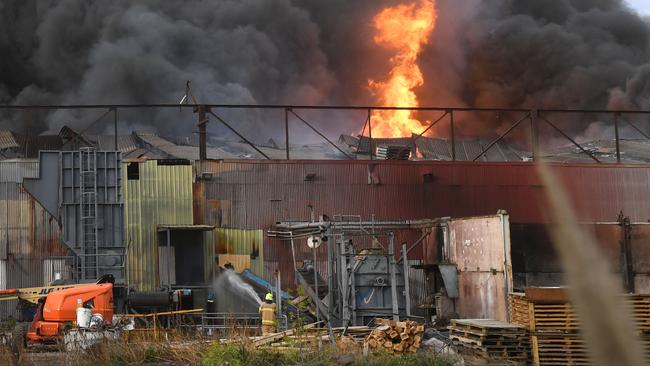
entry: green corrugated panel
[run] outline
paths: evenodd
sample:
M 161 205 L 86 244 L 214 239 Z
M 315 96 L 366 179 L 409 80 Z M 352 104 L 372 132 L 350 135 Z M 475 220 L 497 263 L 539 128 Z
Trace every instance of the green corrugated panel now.
M 126 162 L 122 170 L 124 206 L 125 238 L 127 245 L 127 279 L 130 285 L 135 285 L 140 291 L 151 291 L 159 288 L 157 225 L 191 225 L 193 221 L 192 198 L 192 168 L 188 165 L 158 165 L 157 161 L 147 161 L 139 163 L 139 180 L 127 180 L 128 170 Z
M 251 271 L 255 274 L 263 278 L 264 277 L 263 238 L 263 230 L 245 230 L 237 229 L 215 228 L 216 240 L 216 251 L 217 255 L 222 254 L 228 254 L 251 255 Z

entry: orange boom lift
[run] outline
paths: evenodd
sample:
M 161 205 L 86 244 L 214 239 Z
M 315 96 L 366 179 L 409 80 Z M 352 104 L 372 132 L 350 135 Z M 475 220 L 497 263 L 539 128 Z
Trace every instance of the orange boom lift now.
M 17 299 L 38 304 L 35 316 L 26 335 L 27 343 L 54 343 L 61 339 L 65 330 L 71 327 L 77 319 L 76 308 L 83 307 L 91 309 L 93 314 L 100 314 L 106 324 L 111 324 L 114 310 L 113 291 L 113 276 L 105 276 L 94 284 L 84 284 L 53 286 L 38 288 L 0 290 L 0 300 Z

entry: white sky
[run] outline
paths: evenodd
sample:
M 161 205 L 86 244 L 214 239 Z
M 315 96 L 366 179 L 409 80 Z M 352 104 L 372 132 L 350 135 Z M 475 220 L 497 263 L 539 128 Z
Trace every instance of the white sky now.
M 650 0 L 627 0 L 628 3 L 634 8 L 644 15 L 646 15 L 650 16 Z

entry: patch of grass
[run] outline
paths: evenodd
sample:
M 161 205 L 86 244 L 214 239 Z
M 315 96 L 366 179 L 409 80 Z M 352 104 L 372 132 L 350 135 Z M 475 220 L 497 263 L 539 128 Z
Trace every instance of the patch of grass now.
M 119 340 L 105 341 L 94 346 L 86 352 L 67 352 L 66 364 L 82 366 L 89 365 L 112 365 L 112 366 L 145 364 L 149 363 L 158 364 L 162 363 L 174 365 L 201 365 L 203 358 L 209 347 L 209 343 L 197 339 L 177 337 L 165 340 L 148 339 L 141 337 L 134 339 L 128 339 L 126 337 Z
M 398 356 L 388 354 L 376 355 L 369 358 L 368 362 L 356 363 L 359 366 L 363 365 L 372 366 L 450 366 L 455 364 L 453 362 L 445 358 L 437 357 L 429 353 L 423 353 L 421 354 L 409 354 Z
M 296 352 L 275 352 L 265 349 L 255 350 L 239 344 L 233 344 L 225 345 L 215 344 L 208 350 L 203 359 L 203 366 L 247 366 L 268 365 L 275 366 L 295 364 L 299 358 Z
M 280 351 L 265 349 L 252 349 L 245 346 L 236 344 L 222 345 L 214 344 L 207 352 L 203 360 L 203 366 L 263 366 L 268 365 L 272 366 L 289 365 L 330 366 L 348 365 L 361 366 L 449 366 L 455 364 L 449 360 L 427 353 L 397 356 L 388 354 L 375 354 L 366 359 L 360 354 L 341 355 L 334 351 L 330 347 L 326 347 L 320 352 L 313 348 L 306 349 L 302 352 L 288 351 Z

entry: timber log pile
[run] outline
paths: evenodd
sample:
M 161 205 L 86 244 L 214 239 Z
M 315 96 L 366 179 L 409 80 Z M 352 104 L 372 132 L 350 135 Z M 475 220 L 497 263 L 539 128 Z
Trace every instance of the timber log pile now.
M 372 330 L 365 340 L 365 345 L 372 350 L 379 350 L 383 349 L 388 352 L 393 354 L 416 353 L 421 345 L 422 334 L 424 333 L 424 326 L 413 321 L 396 321 L 378 318 L 374 321 L 378 326 Z

